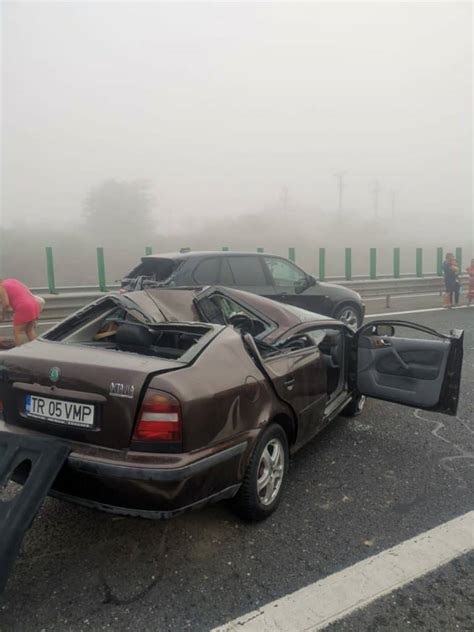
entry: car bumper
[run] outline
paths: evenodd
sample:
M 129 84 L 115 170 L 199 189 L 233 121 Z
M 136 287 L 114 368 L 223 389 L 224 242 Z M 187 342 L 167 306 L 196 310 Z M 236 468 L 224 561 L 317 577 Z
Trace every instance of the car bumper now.
M 241 442 L 217 453 L 180 467 L 162 468 L 151 467 L 147 465 L 124 465 L 85 457 L 80 454 L 72 452 L 68 458 L 68 466 L 81 473 L 92 474 L 102 478 L 108 478 L 126 480 L 166 482 L 181 482 L 204 473 L 208 474 L 217 467 L 230 462 L 237 456 L 241 455 L 247 447 L 247 442 Z
M 192 453 L 165 455 L 121 451 L 98 448 L 94 446 L 70 443 L 71 452 L 52 485 L 50 495 L 84 505 L 115 513 L 154 518 L 169 518 L 189 508 L 203 505 L 209 502 L 231 497 L 238 491 L 257 434 L 251 431 L 221 446 Z M 23 429 L 0 423 L 0 430 L 6 430 L 12 433 L 26 433 Z M 41 433 L 29 433 L 47 442 L 50 438 Z

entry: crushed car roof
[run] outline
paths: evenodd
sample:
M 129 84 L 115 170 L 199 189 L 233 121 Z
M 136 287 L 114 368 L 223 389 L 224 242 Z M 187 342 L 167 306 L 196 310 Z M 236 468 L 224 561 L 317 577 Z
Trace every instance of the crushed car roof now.
M 196 301 L 215 292 L 222 294 L 255 312 L 273 321 L 277 326 L 277 330 L 288 329 L 303 322 L 320 321 L 332 322 L 334 319 L 290 305 L 282 303 L 251 293 L 219 286 L 209 286 L 193 288 L 152 288 L 126 294 L 126 296 L 134 302 L 143 310 L 147 311 L 156 321 L 181 322 L 200 322 L 202 318 L 196 306 Z M 152 311 L 159 310 L 160 317 Z

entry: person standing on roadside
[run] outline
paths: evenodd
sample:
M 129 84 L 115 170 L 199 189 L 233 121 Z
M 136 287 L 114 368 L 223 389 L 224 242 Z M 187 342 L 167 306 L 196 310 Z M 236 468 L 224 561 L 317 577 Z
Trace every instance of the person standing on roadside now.
M 460 265 L 457 259 L 453 256 L 452 263 L 452 268 L 455 278 L 453 293 L 456 307 L 459 305 L 459 300 L 461 288 L 460 274 L 461 270 L 460 269 Z
M 456 285 L 458 285 L 457 299 L 459 302 L 459 286 L 457 283 L 457 275 L 455 269 L 453 265 L 454 261 L 454 257 L 453 253 L 446 253 L 446 256 L 442 266 L 446 291 L 445 296 L 444 307 L 448 308 L 452 307 L 453 296 L 456 292 Z
M 470 306 L 472 301 L 474 301 L 474 259 L 471 259 L 471 263 L 470 265 L 466 270 L 469 276 L 469 281 L 467 298 L 467 302 L 468 306 Z
M 39 302 L 26 286 L 17 279 L 0 279 L 0 320 L 4 320 L 8 312 L 13 312 L 13 319 L 15 346 L 20 346 L 23 342 L 25 336 L 30 341 L 35 339 L 37 335 L 35 325 L 40 315 L 41 307 Z

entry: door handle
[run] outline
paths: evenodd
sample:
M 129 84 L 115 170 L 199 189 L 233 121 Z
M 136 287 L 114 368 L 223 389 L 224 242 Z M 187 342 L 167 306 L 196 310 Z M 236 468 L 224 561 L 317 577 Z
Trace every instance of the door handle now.
M 391 347 L 392 345 L 391 341 L 388 340 L 384 338 L 380 337 L 375 339 L 374 346 L 377 348 L 382 348 Z
M 294 376 L 290 376 L 292 377 L 288 377 L 284 382 L 285 387 L 289 390 L 291 391 L 295 384 L 295 380 Z

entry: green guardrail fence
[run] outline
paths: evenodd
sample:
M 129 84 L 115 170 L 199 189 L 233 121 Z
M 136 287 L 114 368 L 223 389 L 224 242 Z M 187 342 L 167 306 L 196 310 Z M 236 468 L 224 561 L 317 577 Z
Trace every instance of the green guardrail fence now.
M 377 277 L 377 272 L 376 268 L 377 262 L 377 249 L 375 248 L 370 248 L 370 252 L 369 267 L 370 267 L 369 278 L 375 280 Z
M 320 281 L 324 281 L 326 277 L 326 249 L 324 248 L 319 248 L 319 279 Z
M 393 249 L 393 277 L 396 278 L 400 278 L 400 248 L 398 247 Z
M 55 283 L 54 264 L 53 251 L 52 247 L 49 246 L 45 248 L 46 254 L 46 260 L 47 274 L 48 286 L 50 294 L 55 294 L 56 292 Z
M 105 292 L 107 291 L 106 280 L 105 266 L 104 249 L 101 247 L 97 247 L 97 259 L 98 273 L 99 287 L 100 291 Z
M 430 263 L 425 255 L 426 251 L 422 248 L 415 248 L 415 269 L 414 276 L 421 278 L 425 275 L 424 268 L 427 263 L 434 268 L 436 276 L 443 276 L 444 249 L 438 246 L 434 260 Z M 55 277 L 55 264 L 52 246 L 45 247 L 47 284 L 49 292 L 54 295 L 58 292 Z M 96 247 L 98 284 L 101 291 L 106 292 L 107 288 L 105 255 L 103 247 Z M 357 271 L 358 276 L 376 280 L 380 275 L 377 265 L 377 248 L 370 248 L 368 271 Z M 343 267 L 344 271 L 343 278 L 347 281 L 354 281 L 353 248 L 345 247 L 343 255 Z M 323 282 L 327 277 L 327 249 L 321 246 L 318 250 L 318 279 Z M 401 260 L 402 254 L 400 246 L 393 249 L 393 265 L 392 278 L 401 278 Z M 456 247 L 454 251 L 449 249 L 445 252 L 454 252 L 461 269 L 463 264 L 462 260 L 463 254 L 461 247 Z M 288 259 L 296 264 L 296 247 L 288 247 Z M 146 256 L 153 255 L 153 247 L 145 246 L 144 251 Z M 255 250 L 259 253 L 265 253 L 264 247 L 259 247 Z M 226 252 L 230 251 L 230 246 L 223 246 L 222 251 Z M 180 249 L 184 252 L 190 251 L 190 248 Z M 390 278 L 389 275 L 384 274 L 384 278 Z
M 443 276 L 443 271 L 442 267 L 443 263 L 443 248 L 438 246 L 437 251 L 436 259 L 437 263 L 437 275 L 439 276 Z
M 350 248 L 346 248 L 345 251 L 345 279 L 350 281 L 351 279 L 352 281 L 352 249 Z
M 421 248 L 416 248 L 416 276 L 418 277 L 422 277 L 423 275 L 423 249 Z

